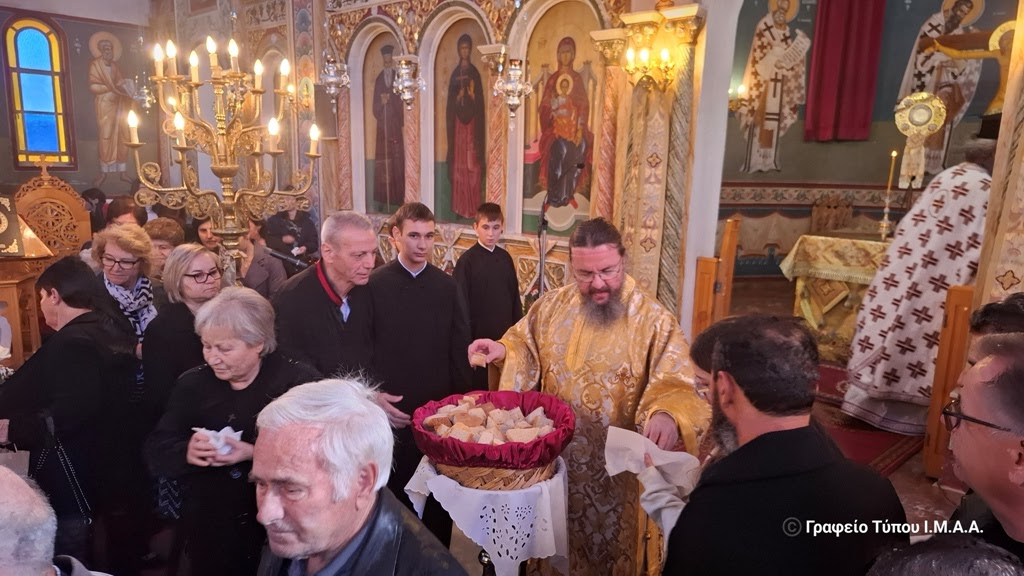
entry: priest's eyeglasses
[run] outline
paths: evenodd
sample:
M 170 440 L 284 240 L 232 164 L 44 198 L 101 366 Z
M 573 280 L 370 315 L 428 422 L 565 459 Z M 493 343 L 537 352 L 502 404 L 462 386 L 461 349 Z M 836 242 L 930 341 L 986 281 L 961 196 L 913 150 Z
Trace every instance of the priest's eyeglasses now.
M 123 260 L 118 260 L 105 255 L 100 258 L 102 263 L 105 268 L 112 269 L 116 267 L 122 270 L 128 270 L 134 267 L 139 261 L 138 259 L 130 260 L 127 259 Z
M 617 277 L 621 271 L 622 265 L 622 260 L 620 259 L 619 263 L 616 265 L 597 272 L 588 271 L 582 272 L 573 269 L 572 273 L 577 282 L 581 284 L 589 284 L 593 282 L 596 277 L 600 277 L 603 281 L 607 282 Z
M 993 429 L 1008 432 L 1013 431 L 1009 428 L 972 417 L 963 414 L 959 398 L 954 398 L 943 408 L 942 412 L 945 428 L 950 432 L 956 429 L 961 423 L 964 420 Z
M 190 278 L 198 284 L 205 284 L 211 279 L 218 279 L 223 275 L 219 267 L 208 271 L 202 271 L 183 275 L 186 277 Z

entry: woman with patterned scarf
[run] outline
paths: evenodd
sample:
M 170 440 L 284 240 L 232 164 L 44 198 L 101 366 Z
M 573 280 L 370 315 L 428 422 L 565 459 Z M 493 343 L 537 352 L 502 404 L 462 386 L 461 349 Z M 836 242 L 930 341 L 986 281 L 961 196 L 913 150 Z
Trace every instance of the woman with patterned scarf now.
M 110 447 L 126 457 L 118 463 L 116 474 L 122 484 L 119 491 L 123 496 L 111 504 L 107 524 L 108 530 L 121 533 L 118 539 L 122 544 L 115 562 L 123 568 L 118 574 L 136 572 L 138 563 L 147 553 L 147 532 L 144 528 L 151 520 L 149 490 L 151 485 L 142 458 L 142 446 L 145 434 L 144 386 L 142 365 L 139 361 L 133 387 L 129 389 L 112 391 L 115 411 L 125 431 L 119 438 L 119 446 Z M 137 224 L 124 224 L 119 226 L 111 226 L 96 234 L 93 243 L 92 257 L 101 267 L 100 277 L 104 286 L 125 318 L 130 322 L 138 341 L 135 354 L 140 358 L 143 335 L 148 325 L 157 315 L 154 299 L 153 285 L 148 277 L 151 263 L 152 243 L 145 231 Z

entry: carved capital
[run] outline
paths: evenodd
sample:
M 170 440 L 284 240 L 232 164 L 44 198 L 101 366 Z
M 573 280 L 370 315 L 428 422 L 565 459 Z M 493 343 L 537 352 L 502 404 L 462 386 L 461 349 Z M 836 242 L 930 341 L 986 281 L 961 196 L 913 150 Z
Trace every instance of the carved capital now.
M 488 45 L 481 45 L 476 48 L 481 54 L 483 62 L 489 71 L 491 75 L 497 75 L 499 72 L 499 66 L 503 65 L 508 57 L 507 47 L 503 44 L 492 44 Z
M 665 18 L 659 11 L 643 11 L 624 14 L 620 17 L 623 23 L 629 40 L 632 46 L 636 49 L 646 48 L 650 49 L 654 38 L 658 32 Z
M 704 8 L 697 4 L 685 5 L 687 6 L 674 7 L 661 10 L 661 14 L 665 17 L 665 29 L 676 37 L 682 43 L 691 45 L 696 43 L 706 20 L 706 14 Z
M 590 33 L 593 44 L 601 56 L 604 66 L 620 66 L 622 54 L 626 46 L 626 31 L 620 28 L 599 30 Z

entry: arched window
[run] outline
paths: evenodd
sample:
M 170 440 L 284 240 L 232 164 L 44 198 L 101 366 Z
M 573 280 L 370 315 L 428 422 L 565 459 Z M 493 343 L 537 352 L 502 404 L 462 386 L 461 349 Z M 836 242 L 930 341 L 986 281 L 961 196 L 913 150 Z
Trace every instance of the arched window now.
M 70 120 L 66 96 L 65 69 L 61 39 L 56 29 L 43 21 L 33 18 L 15 18 L 4 28 L 5 64 L 8 79 L 7 88 L 13 122 L 11 126 L 15 168 L 34 168 L 34 162 L 43 157 L 55 167 L 76 168 L 77 164 L 70 135 Z

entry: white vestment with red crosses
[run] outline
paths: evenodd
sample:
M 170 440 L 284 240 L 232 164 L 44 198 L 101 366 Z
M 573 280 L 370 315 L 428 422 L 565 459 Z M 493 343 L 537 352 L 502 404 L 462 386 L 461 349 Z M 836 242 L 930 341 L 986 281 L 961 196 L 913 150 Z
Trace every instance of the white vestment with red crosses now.
M 897 226 L 894 237 L 861 305 L 848 368 L 849 387 L 841 410 L 880 428 L 903 434 L 924 435 L 947 291 L 950 286 L 970 284 L 976 273 L 980 256 L 991 177 L 982 167 L 972 163 L 962 163 L 937 175 Z
M 801 30 L 793 30 L 788 26 L 776 27 L 770 13 L 757 24 L 743 79 L 747 92 L 737 114 L 746 139 L 746 152 L 742 171 L 752 173 L 759 171 L 780 170 L 777 155 L 779 139 L 797 119 L 798 108 L 806 102 L 806 54 L 812 42 Z

